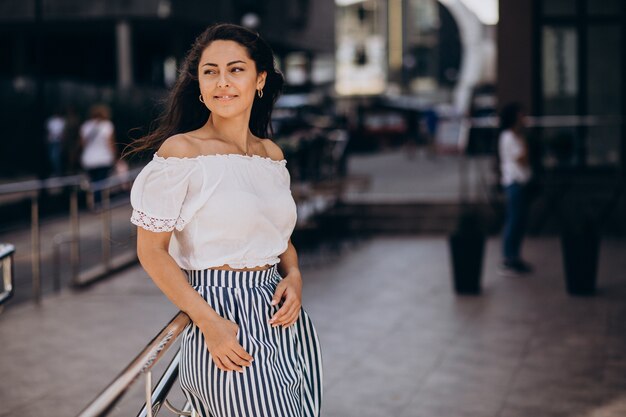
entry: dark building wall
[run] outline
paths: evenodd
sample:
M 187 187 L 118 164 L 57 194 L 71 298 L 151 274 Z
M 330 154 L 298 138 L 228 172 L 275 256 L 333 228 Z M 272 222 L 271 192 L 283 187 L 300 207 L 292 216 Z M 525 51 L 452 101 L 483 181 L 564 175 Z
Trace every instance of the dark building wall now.
M 288 48 L 307 50 L 316 53 L 334 53 L 335 41 L 335 0 L 273 0 L 268 3 L 261 25 L 261 31 L 271 44 Z
M 533 13 L 532 0 L 507 0 L 499 2 L 499 20 L 497 32 L 498 53 L 497 62 L 497 94 L 500 105 L 513 101 L 521 102 L 530 114 L 534 114 L 533 103 L 533 69 L 537 63 L 533 62 Z
M 173 18 L 180 18 L 188 20 L 212 22 L 219 20 L 229 20 L 233 18 L 233 4 L 228 1 L 183 0 L 68 0 L 5 0 L 0 3 L 0 21 L 27 21 L 35 19 L 35 4 L 39 1 L 44 19 L 49 20 L 70 20 L 75 19 L 140 18 L 156 18 L 160 19 Z

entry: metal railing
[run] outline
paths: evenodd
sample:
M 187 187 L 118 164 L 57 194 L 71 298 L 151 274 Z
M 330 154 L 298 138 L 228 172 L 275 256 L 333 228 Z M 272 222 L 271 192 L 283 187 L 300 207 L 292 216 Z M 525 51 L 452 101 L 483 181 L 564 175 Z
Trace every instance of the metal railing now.
M 141 168 L 137 168 L 128 172 L 123 176 L 114 175 L 101 181 L 91 183 L 82 175 L 49 178 L 44 180 L 32 180 L 0 185 L 0 196 L 16 196 L 30 199 L 30 216 L 32 292 L 35 302 L 40 303 L 42 294 L 41 269 L 42 260 L 40 199 L 42 194 L 53 190 L 64 189 L 69 189 L 69 233 L 57 235 L 53 240 L 53 274 L 55 291 L 60 289 L 60 246 L 69 243 L 70 252 L 71 286 L 83 286 L 111 272 L 135 261 L 136 257 L 134 251 L 114 257 L 111 256 L 111 211 L 114 207 L 111 203 L 111 191 L 131 182 L 139 172 Z M 101 242 L 102 252 L 100 264 L 85 271 L 80 271 L 81 256 L 80 251 L 80 229 L 79 192 L 83 192 L 92 198 L 94 193 L 98 192 L 102 193 L 102 207 L 99 213 L 102 225 Z
M 190 318 L 183 312 L 179 312 L 117 377 L 86 407 L 76 417 L 100 417 L 107 416 L 118 402 L 131 386 L 141 375 L 145 375 L 146 401 L 138 416 L 143 417 L 152 417 L 157 415 L 163 405 L 178 416 L 195 416 L 188 401 L 182 410 L 178 410 L 169 403 L 166 398 L 178 376 L 180 356 L 180 351 L 175 354 L 154 390 L 152 388 L 152 368 L 164 355 L 191 322 Z
M 15 250 L 14 245 L 4 243 L 0 245 L 0 263 L 2 270 L 2 276 L 3 284 L 2 291 L 0 294 L 0 309 L 4 302 L 11 298 L 14 292 L 14 268 L 13 257 Z

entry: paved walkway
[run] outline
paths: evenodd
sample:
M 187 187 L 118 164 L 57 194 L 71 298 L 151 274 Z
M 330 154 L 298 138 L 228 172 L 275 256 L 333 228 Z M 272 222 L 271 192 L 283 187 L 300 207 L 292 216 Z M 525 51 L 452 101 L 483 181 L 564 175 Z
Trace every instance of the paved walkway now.
M 493 158 L 487 157 L 464 158 L 457 155 L 437 155 L 429 156 L 422 152 L 411 158 L 401 148 L 373 154 L 354 155 L 349 158 L 348 171 L 354 177 L 370 177 L 369 188 L 350 190 L 345 197 L 346 201 L 373 202 L 435 202 L 452 203 L 457 202 L 463 197 L 473 201 L 485 201 L 487 191 L 494 180 L 492 170 Z
M 526 244 L 527 257 L 538 267 L 535 275 L 521 279 L 501 278 L 496 273 L 500 241 L 489 241 L 484 268 L 484 294 L 476 297 L 457 297 L 451 290 L 447 242 L 442 237 L 378 238 L 346 248 L 340 257 L 304 260 L 304 305 L 314 319 L 322 340 L 325 369 L 324 417 L 614 417 L 626 415 L 626 241 L 606 240 L 602 245 L 599 273 L 600 294 L 590 298 L 569 297 L 564 292 L 558 240 L 550 238 L 532 238 Z M 45 297 L 41 307 L 26 302 L 0 314 L 0 417 L 72 417 L 103 388 L 165 324 L 176 310 L 137 266 L 82 292 L 67 291 Z M 138 412 L 143 390 L 139 382 L 112 415 L 129 417 Z

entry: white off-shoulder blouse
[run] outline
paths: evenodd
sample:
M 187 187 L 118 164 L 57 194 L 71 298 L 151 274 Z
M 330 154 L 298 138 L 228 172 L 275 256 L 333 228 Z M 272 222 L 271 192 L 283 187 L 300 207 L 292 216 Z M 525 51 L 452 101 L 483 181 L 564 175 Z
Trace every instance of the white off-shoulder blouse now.
M 287 248 L 289 239 L 296 223 L 296 206 L 290 191 L 290 179 L 285 160 L 278 161 L 256 155 L 252 156 L 232 154 L 203 155 L 191 158 L 161 157 L 155 153 L 152 159 L 137 176 L 131 189 L 132 223 L 147 230 L 155 232 L 173 231 L 168 251 L 182 269 L 195 270 L 227 265 L 233 268 L 247 268 L 279 263 L 279 257 Z

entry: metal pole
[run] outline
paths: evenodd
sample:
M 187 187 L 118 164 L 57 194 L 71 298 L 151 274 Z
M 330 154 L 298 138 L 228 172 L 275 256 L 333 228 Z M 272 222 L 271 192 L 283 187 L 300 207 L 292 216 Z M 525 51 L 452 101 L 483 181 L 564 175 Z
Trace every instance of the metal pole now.
M 78 199 L 78 186 L 73 186 L 70 198 L 70 227 L 71 233 L 70 252 L 71 274 L 71 281 L 73 286 L 77 285 L 78 281 L 80 258 L 80 245 L 79 222 Z
M 152 372 L 147 370 L 146 377 L 145 387 L 146 405 L 147 417 L 152 417 L 153 415 L 152 404 L 152 381 L 151 383 Z
M 110 258 L 111 260 L 111 226 L 110 203 L 110 192 L 109 187 L 102 189 L 102 210 L 101 214 L 102 224 L 102 259 L 104 266 L 106 272 L 110 271 L 111 267 Z
M 41 277 L 40 264 L 41 260 L 40 245 L 39 207 L 38 194 L 34 194 L 31 198 L 31 259 L 33 295 L 35 302 L 39 304 L 41 301 Z
M 55 292 L 60 292 L 61 284 L 60 273 L 61 263 L 60 261 L 63 239 L 54 239 L 53 244 L 53 266 L 52 270 L 53 276 L 52 278 L 53 282 L 53 288 Z M 59 235 L 55 237 L 62 237 L 62 235 Z

